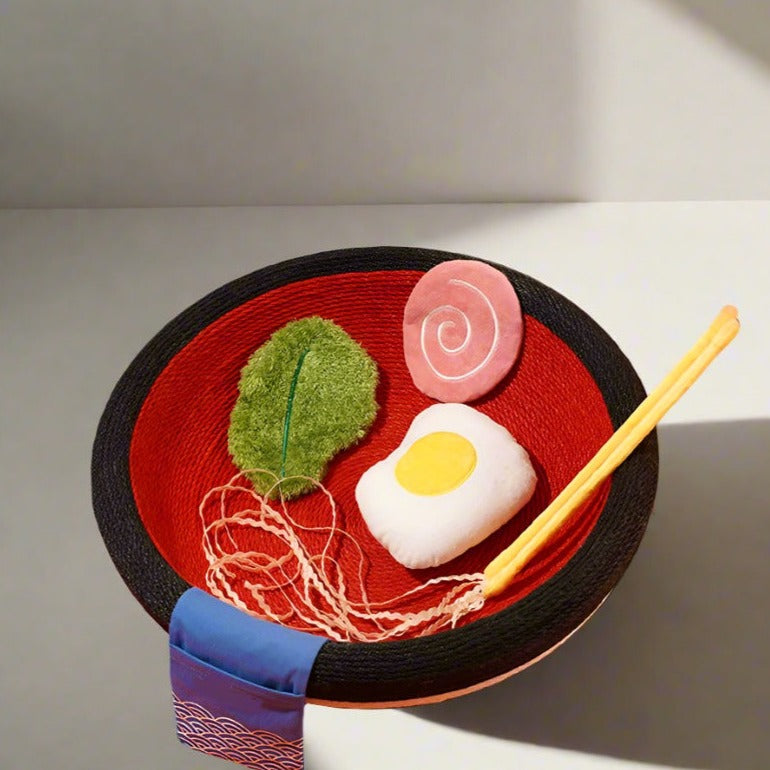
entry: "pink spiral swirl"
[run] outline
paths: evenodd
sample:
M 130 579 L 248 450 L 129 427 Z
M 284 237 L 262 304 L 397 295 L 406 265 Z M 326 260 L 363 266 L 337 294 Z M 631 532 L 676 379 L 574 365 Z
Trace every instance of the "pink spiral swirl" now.
M 509 280 L 503 273 L 484 263 L 470 260 L 452 260 L 441 264 L 429 271 L 418 281 L 407 302 L 404 317 L 404 348 L 407 365 L 416 386 L 427 395 L 445 402 L 466 402 L 479 398 L 497 385 L 511 369 L 520 349 L 523 325 L 519 300 Z

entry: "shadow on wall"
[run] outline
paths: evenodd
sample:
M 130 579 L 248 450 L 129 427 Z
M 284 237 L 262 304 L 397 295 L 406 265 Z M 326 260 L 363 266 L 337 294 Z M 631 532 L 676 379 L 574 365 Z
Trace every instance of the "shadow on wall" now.
M 770 443 L 770 420 L 664 426 L 660 429 L 661 475 L 655 511 L 640 549 L 626 576 L 591 622 L 554 655 L 500 685 L 463 698 L 410 710 L 415 716 L 502 738 L 646 762 L 707 770 L 766 770 L 770 765 L 770 734 L 767 723 L 767 707 L 770 702 L 770 485 L 766 456 Z
M 730 44 L 748 54 L 764 66 L 770 66 L 770 4 L 763 0 L 733 0 L 729 3 L 722 0 L 664 0 L 706 26 L 710 27 Z

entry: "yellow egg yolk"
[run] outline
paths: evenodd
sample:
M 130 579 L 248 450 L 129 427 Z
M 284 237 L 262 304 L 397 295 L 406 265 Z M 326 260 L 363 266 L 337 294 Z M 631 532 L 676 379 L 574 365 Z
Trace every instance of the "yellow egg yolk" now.
M 462 485 L 472 473 L 476 465 L 477 457 L 473 444 L 461 435 L 451 432 L 434 432 L 422 437 L 414 442 L 396 464 L 395 475 L 399 484 L 409 492 L 419 495 L 438 495 L 446 493 Z

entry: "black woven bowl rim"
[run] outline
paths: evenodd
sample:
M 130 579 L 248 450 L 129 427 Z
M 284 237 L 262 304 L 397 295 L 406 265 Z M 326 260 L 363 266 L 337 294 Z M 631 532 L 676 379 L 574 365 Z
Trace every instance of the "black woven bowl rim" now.
M 374 643 L 343 643 L 328 641 L 322 646 L 310 676 L 306 697 L 324 702 L 382 704 L 433 698 L 476 686 L 517 669 L 550 650 L 588 618 L 621 578 L 639 545 L 652 510 L 657 485 L 658 463 L 657 436 L 653 431 L 614 474 L 608 499 L 592 532 L 572 559 L 557 573 L 525 597 L 494 614 L 452 630 L 414 639 Z M 94 512 L 103 538 L 115 566 L 135 597 L 158 623 L 167 629 L 174 604 L 189 586 L 163 559 L 144 527 L 133 497 L 129 468 L 130 442 L 140 409 L 153 384 L 170 360 L 207 326 L 246 301 L 286 284 L 318 276 L 374 271 L 407 270 L 425 271 L 445 260 L 469 257 L 442 251 L 400 247 L 370 247 L 323 252 L 274 264 L 235 280 L 210 293 L 173 319 L 142 349 L 115 386 L 99 424 L 92 454 L 92 487 Z M 509 277 L 517 292 L 523 312 L 537 319 L 563 340 L 581 360 L 601 391 L 614 428 L 621 425 L 646 394 L 633 366 L 606 332 L 581 309 L 550 288 L 517 271 L 490 262 Z

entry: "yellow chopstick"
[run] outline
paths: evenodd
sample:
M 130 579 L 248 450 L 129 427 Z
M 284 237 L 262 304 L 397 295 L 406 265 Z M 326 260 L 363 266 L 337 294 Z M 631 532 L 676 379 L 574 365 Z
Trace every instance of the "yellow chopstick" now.
M 488 597 L 498 594 L 504 590 L 518 573 L 597 487 L 620 465 L 651 431 L 675 402 L 683 395 L 714 359 L 735 336 L 740 328 L 736 307 L 725 306 L 706 332 L 658 386 L 640 405 L 587 464 L 552 502 L 512 544 L 491 561 L 485 570 L 484 594 Z
M 541 515 L 551 512 L 568 500 L 589 478 L 595 469 L 609 457 L 616 448 L 622 444 L 643 414 L 649 410 L 654 403 L 658 402 L 709 344 L 725 323 L 737 317 L 737 310 L 732 306 L 726 306 L 721 311 L 709 328 L 656 388 L 637 408 L 621 427 L 613 434 L 592 459 L 573 479 Z M 489 577 L 500 569 L 509 560 L 508 555 L 513 549 L 513 544 L 493 560 L 486 569 L 485 574 Z M 521 547 L 535 534 L 532 526 L 521 534 L 514 545 Z

